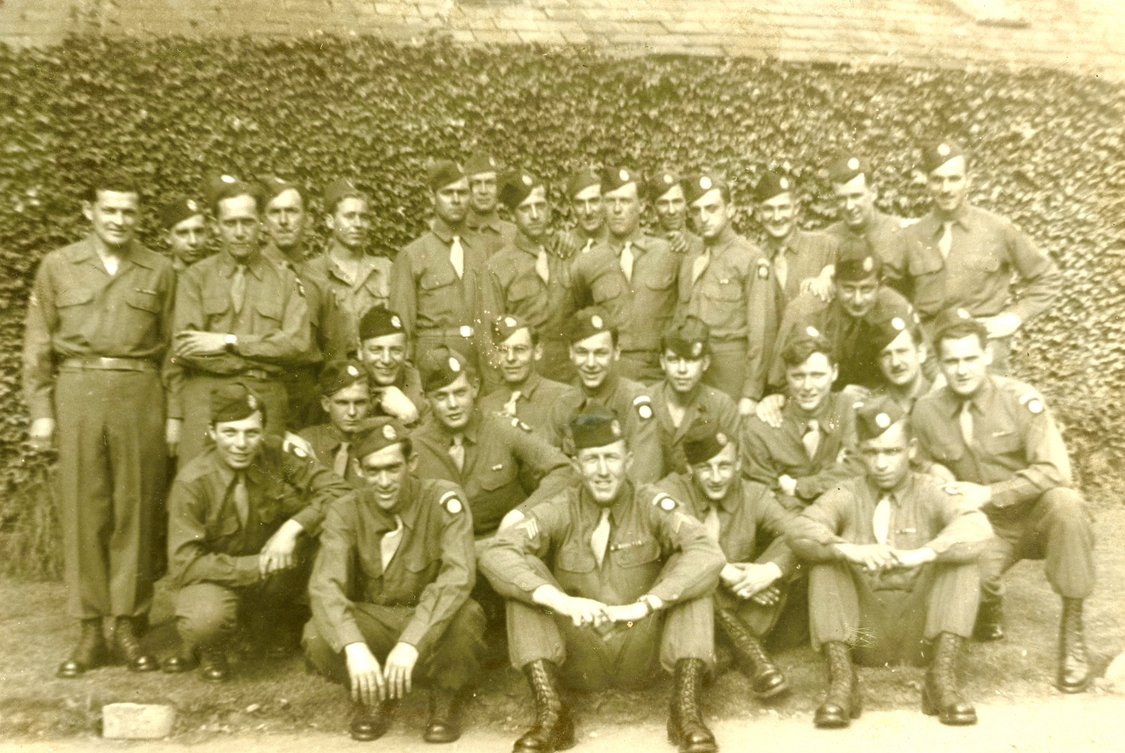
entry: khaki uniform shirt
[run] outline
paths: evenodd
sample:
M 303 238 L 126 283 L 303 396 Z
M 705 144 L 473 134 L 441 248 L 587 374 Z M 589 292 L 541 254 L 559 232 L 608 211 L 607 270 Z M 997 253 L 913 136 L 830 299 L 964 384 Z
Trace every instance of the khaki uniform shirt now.
M 262 255 L 271 262 L 292 272 L 300 284 L 299 291 L 305 298 L 312 330 L 312 345 L 302 360 L 310 364 L 318 364 L 344 357 L 351 346 L 339 329 L 334 298 L 325 291 L 323 281 L 317 278 L 306 269 L 305 254 L 299 252 L 300 261 L 295 261 L 270 242 L 262 247 Z
M 471 209 L 465 225 L 478 237 L 486 258 L 491 257 L 502 249 L 512 244 L 518 232 L 517 227 L 511 222 L 500 219 L 495 210 L 488 215 L 480 215 Z
M 539 249 L 523 233 L 517 233 L 513 242 L 487 260 L 481 282 L 482 331 L 491 343 L 491 322 L 499 315 L 508 314 L 520 317 L 543 339 L 555 340 L 564 339 L 568 321 L 574 312 L 571 288 L 571 260 L 562 258 L 547 250 L 549 284 L 544 282 L 535 269 Z
M 349 442 L 349 462 L 343 478 L 354 486 L 360 485 L 361 481 L 355 472 L 350 451 L 359 437 L 347 437 L 331 423 L 325 423 L 303 428 L 297 434 L 310 443 L 314 456 L 318 463 L 328 469 L 333 469 L 336 455 L 344 442 Z
M 876 210 L 869 222 L 857 227 L 853 227 L 842 220 L 833 223 L 822 231 L 836 240 L 839 246 L 840 257 L 854 253 L 870 252 L 884 264 L 900 268 L 902 248 L 899 236 L 901 231 L 913 222 L 898 216 L 885 214 Z
M 709 421 L 715 424 L 733 440 L 739 436 L 740 416 L 736 405 L 728 395 L 708 385 L 700 384 L 686 406 L 679 427 L 674 424 L 668 405 L 673 389 L 664 381 L 650 388 L 655 418 L 659 431 L 662 452 L 664 473 L 683 472 L 688 468 L 682 449 L 683 439 L 693 424 L 698 421 Z
M 574 387 L 542 377 L 533 370 L 526 381 L 519 387 L 520 397 L 516 404 L 515 417 L 530 426 L 536 433 L 546 436 L 551 412 L 557 402 L 576 391 Z M 481 399 L 479 403 L 481 412 L 485 414 L 503 414 L 505 406 L 511 398 L 512 388 L 505 383 Z
M 40 263 L 33 286 L 26 317 L 22 357 L 24 393 L 31 420 L 54 417 L 53 394 L 56 362 L 73 357 L 110 357 L 148 360 L 159 368 L 171 335 L 175 274 L 168 259 L 134 242 L 121 258 L 116 275 L 110 276 L 99 258 L 92 235 L 74 244 L 49 252 Z
M 305 263 L 304 269 L 333 300 L 334 313 L 338 319 L 334 326 L 347 347 L 344 353 L 358 348 L 358 324 L 363 315 L 372 307 L 387 304 L 389 299 L 392 262 L 386 257 L 366 255 L 361 257 L 358 274 L 353 279 L 330 255 L 329 250 Z
M 398 640 L 412 645 L 425 655 L 439 639 L 457 611 L 466 603 L 476 580 L 472 516 L 458 488 L 452 483 L 408 477 L 401 491 L 397 511 L 383 511 L 368 489 L 360 489 L 330 504 L 320 538 L 319 553 L 308 585 L 314 625 L 333 650 L 339 652 L 348 644 L 365 642 L 355 618 L 355 604 L 362 603 L 413 608 L 413 615 Z M 383 535 L 396 529 L 395 512 L 403 519 L 403 533 L 398 548 L 385 570 L 382 565 L 381 542 Z
M 420 424 L 430 412 L 429 402 L 426 400 L 422 387 L 420 374 L 416 368 L 408 363 L 403 363 L 393 386 L 397 387 L 414 405 L 418 411 L 419 419 L 417 423 Z M 370 415 L 374 417 L 390 415 L 383 410 L 381 403 L 382 390 L 370 379 L 371 393 L 371 410 Z M 412 427 L 418 424 L 411 424 L 408 427 Z

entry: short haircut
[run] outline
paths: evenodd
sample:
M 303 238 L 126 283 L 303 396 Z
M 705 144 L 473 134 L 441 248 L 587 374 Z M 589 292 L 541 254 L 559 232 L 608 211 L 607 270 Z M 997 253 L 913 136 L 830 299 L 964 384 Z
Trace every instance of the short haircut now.
M 963 319 L 943 327 L 934 336 L 934 347 L 940 356 L 940 351 L 943 341 L 960 339 L 971 336 L 976 336 L 982 348 L 987 347 L 988 336 L 986 327 L 974 319 Z
M 228 186 L 215 195 L 209 208 L 212 212 L 216 220 L 219 218 L 219 206 L 222 201 L 243 196 L 250 196 L 254 201 L 256 212 L 260 214 L 262 213 L 264 203 L 262 199 L 261 193 L 254 185 L 243 183 L 235 183 Z
M 83 194 L 83 199 L 92 203 L 97 201 L 97 193 L 105 191 L 110 191 L 124 193 L 133 193 L 140 197 L 141 191 L 137 182 L 132 178 L 121 173 L 109 172 L 96 175 L 89 181 Z
M 245 418 L 248 418 L 256 412 L 261 415 L 263 430 L 266 425 L 268 420 L 266 403 L 262 400 L 258 398 L 256 409 Z M 213 428 L 219 423 L 228 423 L 235 420 L 246 420 L 244 419 L 230 419 L 221 421 L 217 421 L 212 418 L 209 422 L 209 426 Z
M 830 365 L 836 365 L 836 360 L 832 352 L 831 344 L 822 335 L 801 337 L 791 340 L 781 352 L 781 356 L 787 368 L 799 366 L 809 359 L 813 354 L 818 353 L 824 354 Z

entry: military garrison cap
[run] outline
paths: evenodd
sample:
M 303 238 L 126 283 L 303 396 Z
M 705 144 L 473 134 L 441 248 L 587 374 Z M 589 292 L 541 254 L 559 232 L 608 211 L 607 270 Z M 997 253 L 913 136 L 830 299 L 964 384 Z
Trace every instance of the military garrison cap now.
M 268 174 L 261 177 L 259 181 L 261 185 L 262 193 L 262 198 L 264 202 L 269 202 L 285 191 L 292 189 L 297 191 L 303 198 L 305 193 L 300 186 L 275 174 Z
M 208 206 L 214 206 L 220 197 L 219 195 L 228 191 L 230 187 L 242 183 L 238 178 L 228 173 L 212 174 L 205 178 L 201 189 L 201 193 L 205 201 Z
M 573 344 L 603 332 L 609 332 L 616 333 L 616 328 L 612 326 L 608 314 L 602 307 L 588 307 L 579 311 L 569 319 L 567 333 L 568 341 Z
M 325 396 L 330 396 L 357 383 L 366 383 L 368 379 L 367 372 L 359 362 L 352 360 L 339 360 L 328 363 L 323 369 L 318 382 L 321 394 Z
M 878 277 L 881 271 L 881 260 L 868 249 L 849 248 L 842 254 L 836 265 L 835 276 L 836 281 L 859 281 L 874 277 Z
M 696 201 L 708 192 L 714 189 L 719 189 L 725 192 L 729 190 L 726 182 L 720 177 L 711 173 L 702 173 L 687 177 L 682 182 L 686 202 L 690 204 Z
M 832 160 L 827 166 L 827 173 L 829 181 L 835 184 L 846 183 L 863 173 L 870 181 L 870 165 L 865 158 L 850 152 L 845 152 Z
M 501 343 L 523 328 L 529 327 L 529 324 L 521 317 L 510 314 L 505 314 L 495 317 L 491 323 L 491 328 L 494 342 Z
M 687 316 L 681 324 L 671 326 L 664 334 L 662 338 L 662 349 L 670 350 L 680 357 L 694 359 L 700 359 L 710 352 L 709 343 L 710 331 L 708 325 L 700 319 L 694 316 Z
M 605 193 L 616 190 L 630 183 L 634 183 L 641 184 L 643 180 L 640 173 L 627 167 L 616 167 L 608 168 L 602 173 L 601 182 L 601 192 Z
M 259 411 L 265 421 L 265 405 L 260 397 L 241 382 L 235 382 L 220 385 L 212 389 L 210 396 L 210 415 L 212 423 L 217 423 L 242 420 Z
M 875 323 L 871 337 L 873 346 L 880 351 L 888 346 L 903 332 L 909 331 L 917 345 L 921 343 L 921 336 L 920 325 L 916 313 L 908 306 L 894 307 Z
M 459 353 L 444 346 L 438 346 L 426 353 L 419 364 L 423 390 L 427 392 L 443 388 L 453 383 L 463 374 L 472 375 L 466 358 Z
M 353 456 L 360 460 L 391 445 L 408 440 L 408 433 L 396 419 L 389 417 L 378 417 L 371 420 L 369 428 L 356 443 L 353 448 Z
M 218 205 L 220 201 L 230 198 L 246 195 L 253 196 L 256 202 L 260 201 L 261 196 L 259 186 L 242 181 L 227 174 L 211 178 L 204 187 L 204 193 L 209 207 L 217 213 Z
M 922 150 L 922 165 L 924 172 L 929 173 L 956 157 L 965 155 L 963 148 L 955 142 L 946 140 L 927 145 Z
M 784 193 L 792 191 L 795 186 L 794 179 L 776 172 L 770 171 L 763 174 L 755 185 L 754 194 L 755 199 L 760 202 L 766 201 Z
M 591 167 L 584 167 L 575 171 L 569 176 L 567 184 L 567 195 L 572 198 L 578 193 L 586 188 L 596 185 L 600 187 L 601 182 L 601 178 L 598 172 Z
M 401 318 L 383 305 L 373 307 L 366 312 L 360 320 L 358 327 L 358 334 L 361 341 L 392 334 L 405 333 Z
M 160 215 L 162 224 L 165 228 L 170 229 L 184 220 L 202 213 L 202 208 L 195 200 L 181 196 L 165 204 L 161 209 Z
M 649 200 L 654 201 L 660 198 L 672 188 L 680 184 L 681 180 L 679 176 L 675 173 L 670 171 L 660 171 L 647 181 L 645 188 L 645 194 Z
M 544 186 L 543 182 L 530 172 L 523 170 L 514 170 L 507 173 L 502 177 L 498 193 L 498 199 L 510 209 L 515 209 L 527 198 L 536 187 Z
M 441 160 L 431 165 L 427 171 L 427 183 L 431 190 L 435 191 L 464 179 L 466 174 L 459 164 L 449 160 Z
M 877 438 L 893 425 L 906 417 L 906 413 L 900 408 L 896 402 L 885 396 L 877 396 L 856 405 L 856 433 L 859 441 L 863 441 Z
M 716 422 L 708 420 L 700 420 L 693 423 L 685 435 L 682 446 L 683 451 L 688 464 L 693 465 L 707 461 L 719 454 L 731 441 L 730 437 L 722 431 Z
M 485 152 L 478 151 L 472 154 L 469 158 L 464 167 L 464 171 L 467 176 L 490 172 L 496 172 L 501 170 L 501 166 L 493 156 Z
M 340 178 L 327 185 L 323 192 L 324 206 L 326 211 L 334 213 L 339 203 L 346 198 L 357 198 L 366 200 L 366 196 L 351 179 Z
M 599 405 L 593 405 L 580 411 L 569 423 L 568 428 L 575 450 L 605 446 L 622 440 L 624 436 L 619 418 L 613 410 Z

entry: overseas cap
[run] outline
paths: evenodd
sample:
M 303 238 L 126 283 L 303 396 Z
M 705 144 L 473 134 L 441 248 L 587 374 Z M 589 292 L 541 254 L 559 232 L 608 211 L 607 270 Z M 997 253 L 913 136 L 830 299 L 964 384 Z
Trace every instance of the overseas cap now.
M 878 396 L 856 405 L 856 431 L 858 440 L 863 441 L 873 439 L 880 436 L 895 423 L 905 418 L 906 414 L 894 401 L 884 396 Z
M 946 140 L 924 146 L 922 150 L 922 167 L 925 172 L 929 173 L 943 165 L 950 160 L 958 156 L 963 156 L 965 153 L 962 147 L 955 142 Z
M 498 191 L 498 199 L 510 209 L 514 209 L 522 203 L 531 193 L 537 187 L 546 185 L 541 180 L 526 170 L 514 170 L 507 173 L 502 177 L 500 187 Z
M 601 180 L 601 189 L 603 194 L 617 189 L 630 183 L 641 183 L 643 179 L 640 173 L 627 167 L 620 166 L 609 168 L 603 172 Z
M 242 420 L 252 415 L 256 412 L 260 412 L 264 422 L 265 416 L 265 406 L 260 397 L 241 382 L 235 382 L 220 385 L 212 389 L 210 397 L 210 414 L 212 423 L 217 423 Z
M 671 171 L 660 171 L 647 182 L 645 188 L 645 193 L 648 198 L 653 201 L 657 200 L 672 188 L 680 183 L 681 179 L 679 175 Z
M 405 332 L 401 318 L 396 313 L 391 311 L 384 306 L 380 305 L 373 307 L 366 312 L 360 320 L 358 327 L 359 340 L 363 341 L 378 337 Z
M 511 314 L 505 314 L 495 317 L 491 323 L 492 333 L 494 342 L 501 343 L 523 328 L 529 327 L 529 324 L 521 317 Z
M 916 343 L 921 341 L 919 326 L 917 315 L 909 305 L 904 306 L 896 306 L 886 312 L 886 315 L 875 322 L 871 337 L 873 346 L 880 351 L 890 345 L 902 332 L 910 331 Z
M 458 164 L 450 160 L 437 161 L 427 169 L 427 184 L 433 192 L 466 178 L 466 174 Z
M 878 278 L 881 271 L 881 260 L 868 249 L 849 248 L 842 254 L 836 265 L 835 278 L 840 281 L 859 281 L 874 277 Z
M 987 340 L 987 331 L 983 324 L 978 322 L 966 308 L 946 308 L 936 316 L 933 323 L 933 343 L 938 343 L 949 332 L 954 330 L 963 331 L 964 335 L 977 334 L 983 342 Z
M 275 174 L 268 174 L 260 177 L 260 182 L 262 193 L 262 198 L 264 202 L 268 202 L 275 198 L 282 193 L 290 189 L 297 190 L 304 198 L 304 192 L 299 185 Z
M 472 154 L 465 164 L 464 169 L 465 174 L 470 176 L 490 172 L 496 172 L 502 169 L 498 161 L 491 155 L 486 152 L 479 151 Z
M 839 155 L 827 164 L 827 172 L 830 182 L 839 184 L 848 182 L 862 174 L 870 180 L 871 170 L 869 162 L 863 157 L 851 152 L 846 152 Z
M 707 461 L 719 454 L 731 441 L 730 437 L 722 431 L 716 422 L 708 420 L 699 420 L 692 424 L 685 436 L 682 446 L 685 457 L 689 465 L 693 465 Z
M 367 384 L 368 379 L 367 372 L 361 364 L 354 360 L 339 360 L 331 362 L 324 367 L 319 378 L 319 386 L 321 394 L 325 396 L 330 396 L 357 383 Z
M 420 368 L 423 390 L 427 392 L 443 388 L 451 384 L 463 374 L 471 373 L 466 359 L 461 354 L 444 346 L 438 346 L 426 353 L 420 364 Z
M 202 213 L 202 207 L 193 199 L 179 196 L 165 204 L 161 209 L 160 214 L 161 222 L 165 228 L 170 229 L 184 220 Z
M 567 184 L 567 195 L 572 198 L 581 191 L 590 186 L 601 185 L 601 178 L 598 172 L 592 167 L 584 167 L 575 171 L 569 176 Z
M 599 405 L 595 405 L 584 409 L 571 420 L 568 427 L 576 451 L 582 449 L 605 446 L 622 440 L 624 436 L 621 425 L 616 413 L 610 409 Z
M 325 208 L 329 211 L 334 212 L 340 201 L 346 198 L 357 198 L 367 200 L 366 196 L 351 179 L 340 178 L 327 185 L 323 192 L 323 196 Z
M 784 193 L 792 191 L 795 187 L 794 179 L 776 172 L 770 171 L 763 174 L 754 187 L 754 196 L 757 201 L 762 202 Z
M 239 179 L 230 173 L 214 173 L 205 177 L 201 189 L 201 193 L 204 199 L 209 206 L 214 205 L 219 198 L 219 194 L 226 191 L 231 186 L 242 183 Z
M 354 446 L 352 452 L 354 457 L 360 460 L 391 445 L 408 439 L 408 433 L 396 419 L 389 417 L 378 417 L 371 420 L 369 424 L 370 428 L 358 441 Z
M 708 325 L 700 319 L 694 316 L 687 316 L 681 324 L 670 327 L 665 333 L 662 339 L 662 347 L 684 358 L 700 359 L 709 353 L 709 341 L 710 331 Z
M 686 203 L 690 204 L 696 201 L 709 191 L 717 188 L 725 191 L 729 190 L 726 180 L 717 175 L 709 172 L 690 176 L 684 179 L 681 183 L 685 196 Z
M 602 332 L 616 332 L 616 328 L 612 326 L 608 314 L 604 308 L 594 306 L 586 308 L 579 311 L 570 319 L 567 334 L 569 342 L 573 344 Z

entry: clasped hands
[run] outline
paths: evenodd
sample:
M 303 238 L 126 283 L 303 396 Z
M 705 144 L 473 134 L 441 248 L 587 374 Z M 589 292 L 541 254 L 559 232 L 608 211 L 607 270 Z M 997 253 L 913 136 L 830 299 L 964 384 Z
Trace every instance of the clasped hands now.
M 556 613 L 570 618 L 574 625 L 579 627 L 590 626 L 597 628 L 614 623 L 639 621 L 651 613 L 650 607 L 641 601 L 622 605 L 608 605 L 593 599 L 571 596 L 550 585 L 539 586 L 532 596 L 532 600 Z
M 865 544 L 837 543 L 836 548 L 842 557 L 849 562 L 859 565 L 869 572 L 876 572 L 897 569 L 906 569 L 915 568 L 933 561 L 936 557 L 936 553 L 928 547 L 912 549 L 899 549 L 883 544 Z

